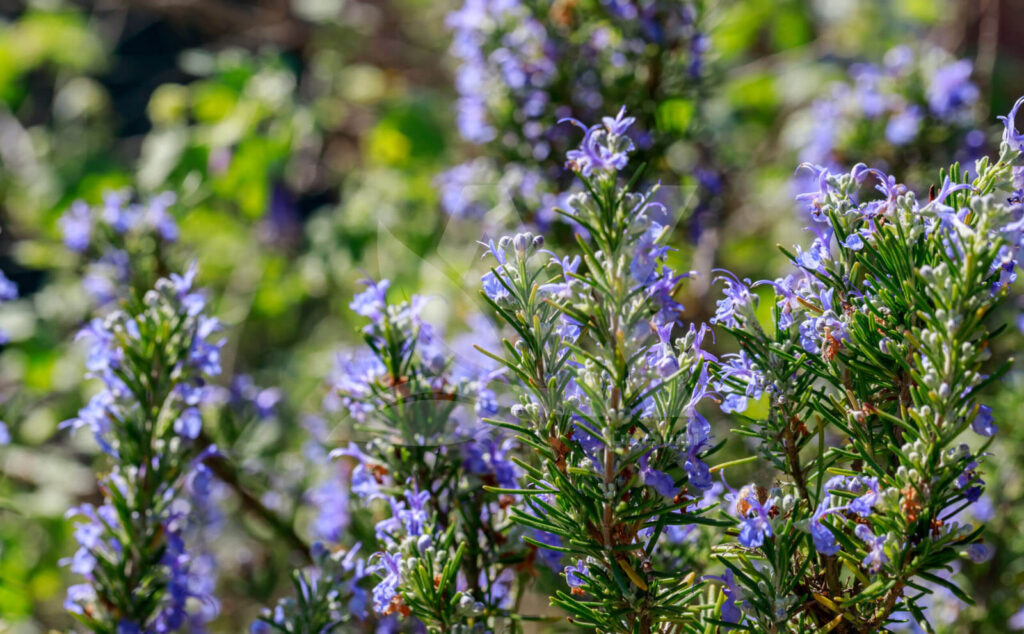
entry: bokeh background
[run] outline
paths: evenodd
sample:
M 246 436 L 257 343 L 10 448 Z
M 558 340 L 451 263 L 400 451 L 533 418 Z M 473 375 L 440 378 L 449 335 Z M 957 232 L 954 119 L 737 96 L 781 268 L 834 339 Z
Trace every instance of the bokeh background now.
M 971 160 L 997 147 L 1003 115 L 1024 91 L 1024 5 L 1018 0 L 725 0 L 694 3 L 692 23 L 630 17 L 627 0 L 529 2 L 530 29 L 492 6 L 490 27 L 513 33 L 502 45 L 521 55 L 514 73 L 492 54 L 483 62 L 466 52 L 466 32 L 480 27 L 458 0 L 104 0 L 93 2 L 0 0 L 0 267 L 18 286 L 20 299 L 0 305 L 0 327 L 10 339 L 0 354 L 0 411 L 12 438 L 0 451 L 0 631 L 28 633 L 71 628 L 61 604 L 72 575 L 58 562 L 75 550 L 65 510 L 97 497 L 92 468 L 103 463 L 91 438 L 57 429 L 93 392 L 74 333 L 96 310 L 112 261 L 76 253 L 63 243 L 60 219 L 77 199 L 99 205 L 112 190 L 143 200 L 170 191 L 179 234 L 174 241 L 140 240 L 124 247 L 133 261 L 181 271 L 193 259 L 230 337 L 225 351 L 224 402 L 211 433 L 233 462 L 236 482 L 218 493 L 222 516 L 216 541 L 222 606 L 213 631 L 244 632 L 259 609 L 287 591 L 286 572 L 303 561 L 296 544 L 322 531 L 367 532 L 371 520 L 348 511 L 344 466 L 326 462 L 324 452 L 348 439 L 347 425 L 323 405 L 335 352 L 358 343 L 358 324 L 347 305 L 363 277 L 389 277 L 400 294 L 422 293 L 435 298 L 427 312 L 453 336 L 484 331 L 476 289 L 483 266 L 477 241 L 523 225 L 542 228 L 554 244 L 567 244 L 572 232 L 551 213 L 568 183 L 559 166 L 579 132 L 555 122 L 567 114 L 592 121 L 624 104 L 639 118 L 648 181 L 660 180 L 675 218 L 673 264 L 703 273 L 685 292 L 689 319 L 706 320 L 714 307 L 713 268 L 724 267 L 753 278 L 773 277 L 787 266 L 776 246 L 809 240 L 799 229 L 806 210 L 793 197 L 807 186 L 795 170 L 802 161 L 849 167 L 860 161 L 885 167 L 926 193 L 942 164 Z M 987 465 L 989 492 L 972 513 L 987 524 L 993 560 L 956 573 L 975 606 L 937 589 L 931 613 L 942 632 L 1024 630 L 1024 419 L 1024 361 L 1014 371 L 991 395 L 1001 433 Z M 1005 306 L 1005 348 L 1020 351 L 1023 304 L 1014 299 Z M 518 72 L 544 73 L 546 103 L 526 108 Z M 593 55 L 574 60 L 564 54 L 583 38 Z M 487 108 L 491 130 L 472 119 L 474 107 Z

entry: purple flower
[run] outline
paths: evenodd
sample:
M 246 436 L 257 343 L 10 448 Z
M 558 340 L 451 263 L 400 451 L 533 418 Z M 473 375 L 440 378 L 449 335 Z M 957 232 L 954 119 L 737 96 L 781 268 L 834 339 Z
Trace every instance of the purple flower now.
M 352 472 L 351 490 L 359 497 L 365 499 L 372 499 L 379 496 L 381 484 L 368 466 L 376 464 L 371 458 L 361 451 L 355 443 L 350 442 L 348 448 L 338 448 L 331 451 L 329 456 L 332 460 L 343 456 L 355 459 L 358 463 Z
M 972 430 L 982 436 L 991 437 L 998 431 L 998 427 L 995 425 L 991 408 L 981 404 L 977 415 L 971 424 Z
M 422 536 L 428 517 L 425 509 L 425 505 L 430 497 L 429 491 L 419 491 L 415 485 L 413 491 L 405 491 L 405 496 L 408 504 L 407 508 L 400 511 L 399 516 L 409 536 Z
M 565 575 L 567 584 L 571 588 L 581 588 L 587 581 L 589 574 L 589 568 L 581 561 L 577 561 L 574 566 L 568 566 L 564 568 L 563 573 Z
M 828 500 L 826 497 L 819 505 L 811 518 L 809 526 L 814 546 L 817 551 L 828 556 L 835 555 L 840 549 L 835 537 L 831 531 L 826 525 L 822 523 L 822 519 L 828 514 L 837 509 L 829 509 Z
M 458 165 L 440 174 L 435 181 L 440 193 L 440 203 L 443 210 L 452 217 L 461 219 L 478 220 L 484 217 L 491 207 L 488 196 L 493 190 L 489 186 L 497 175 L 485 158 L 478 158 L 472 161 Z
M 864 248 L 864 242 L 862 238 L 858 233 L 855 232 L 848 235 L 846 239 L 841 244 L 845 247 L 856 252 Z
M 756 367 L 746 352 L 742 350 L 738 353 L 723 355 L 723 361 L 720 367 L 721 380 L 715 383 L 715 389 L 723 398 L 720 409 L 725 413 L 737 412 L 742 413 L 748 408 L 748 399 L 760 399 L 763 393 L 764 377 Z M 746 387 L 742 391 L 738 391 L 729 381 L 745 383 Z
M 372 589 L 373 602 L 375 611 L 379 613 L 386 613 L 392 601 L 398 596 L 397 589 L 401 581 L 401 574 L 400 567 L 402 559 L 401 554 L 385 552 L 375 553 L 377 560 L 367 568 L 367 572 L 377 575 L 380 579 L 379 583 Z
M 625 133 L 636 119 L 625 116 L 625 107 L 623 107 L 615 118 L 603 117 L 603 129 L 599 124 L 588 128 L 575 119 L 562 119 L 584 129 L 586 133 L 578 149 L 567 151 L 567 166 L 585 177 L 591 176 L 594 171 L 607 172 L 616 172 L 624 168 L 628 162 L 628 154 L 635 149 L 633 142 Z
M 657 313 L 653 316 L 652 321 L 655 325 L 664 325 L 677 321 L 684 308 L 682 304 L 676 301 L 674 296 L 680 280 L 686 277 L 692 277 L 694 273 L 690 272 L 676 276 L 670 267 L 664 266 L 659 274 L 655 275 L 654 280 L 648 280 L 647 295 L 658 308 Z
M 745 548 L 757 548 L 762 546 L 766 537 L 771 537 L 773 533 L 770 519 L 768 513 L 756 495 L 756 489 L 752 484 L 742 488 L 738 493 L 730 488 L 731 494 L 726 497 L 732 501 L 732 506 L 740 521 L 740 528 L 738 540 Z
M 723 298 L 717 301 L 715 316 L 710 319 L 711 324 L 720 324 L 730 328 L 740 328 L 740 323 L 737 318 L 738 314 L 752 305 L 754 300 L 750 288 L 750 282 L 747 278 L 741 281 L 730 273 L 723 271 L 724 275 L 718 277 L 715 281 L 724 281 Z
M 975 563 L 983 563 L 989 560 L 994 555 L 994 550 L 986 544 L 978 542 L 970 545 L 967 550 L 968 558 Z
M 973 65 L 967 60 L 961 60 L 942 67 L 935 72 L 927 89 L 927 97 L 930 109 L 935 116 L 941 119 L 948 119 L 976 101 L 979 96 L 979 90 L 970 80 Z
M 962 489 L 966 489 L 965 496 L 968 501 L 972 503 L 976 502 L 980 497 L 983 490 L 984 481 L 978 475 L 976 471 L 979 465 L 977 461 L 971 461 L 960 474 L 955 481 L 957 488 Z
M 97 598 L 94 588 L 88 584 L 77 584 L 68 587 L 66 598 L 63 605 L 65 610 L 74 614 L 82 615 L 86 606 L 94 602 Z
M 174 424 L 174 428 L 175 432 L 184 437 L 190 439 L 195 439 L 199 436 L 202 426 L 202 419 L 198 409 L 191 407 L 183 411 Z
M 649 466 L 649 453 L 643 455 L 639 461 L 639 471 L 645 485 L 652 488 L 661 495 L 667 498 L 672 498 L 679 492 L 673 479 L 668 474 L 654 469 Z
M 225 340 L 211 343 L 208 338 L 221 329 L 220 322 L 216 318 L 200 315 L 199 323 L 190 353 L 190 361 L 201 373 L 211 376 L 215 376 L 221 373 L 220 358 L 220 349 L 224 346 Z
M 638 284 L 647 284 L 653 276 L 657 264 L 670 249 L 665 246 L 659 245 L 658 241 L 664 232 L 664 227 L 657 223 L 653 223 L 642 235 L 636 244 L 636 250 L 630 268 L 630 274 Z
M 615 135 L 624 135 L 630 126 L 635 122 L 635 118 L 626 116 L 626 109 L 623 105 L 617 114 L 614 118 L 606 116 L 602 117 L 602 122 L 608 132 Z
M 340 542 L 350 521 L 349 508 L 349 490 L 345 483 L 339 477 L 333 477 L 328 479 L 310 493 L 309 500 L 316 512 L 311 529 L 316 538 L 334 543 Z
M 17 285 L 12 281 L 0 270 L 0 302 L 11 301 L 18 297 L 18 292 Z
M 721 581 L 723 585 L 722 590 L 725 600 L 721 608 L 721 621 L 738 625 L 743 621 L 742 605 L 744 597 L 742 591 L 737 585 L 733 571 L 728 568 L 722 576 L 708 576 L 704 579 L 715 579 Z
M 368 288 L 363 292 L 356 295 L 349 306 L 355 313 L 368 318 L 375 323 L 383 319 L 386 302 L 386 295 L 391 282 L 385 278 L 378 282 L 367 279 L 360 282 Z
M 514 440 L 506 439 L 500 442 L 492 438 L 485 438 L 467 444 L 464 465 L 465 469 L 470 473 L 478 475 L 493 475 L 499 487 L 508 488 L 518 488 L 519 468 L 507 457 L 514 445 Z
M 173 216 L 168 212 L 168 208 L 175 202 L 176 198 L 172 192 L 164 192 L 150 199 L 144 215 L 144 222 L 157 233 L 159 237 L 168 242 L 173 242 L 178 239 L 179 232 L 177 224 Z
M 501 303 L 509 299 L 511 296 L 506 287 L 498 278 L 493 271 L 485 274 L 481 277 L 483 291 L 490 299 L 497 303 Z
M 102 212 L 103 220 L 116 232 L 122 234 L 126 233 L 134 227 L 140 215 L 138 207 L 134 205 L 126 205 L 123 194 L 115 192 L 108 192 L 104 197 Z
M 916 137 L 919 130 L 922 119 L 922 115 L 920 107 L 912 105 L 892 116 L 887 124 L 885 134 L 888 141 L 894 145 L 899 146 L 905 145 L 911 141 Z
M 873 508 L 877 501 L 880 493 L 878 479 L 874 477 L 863 477 L 859 479 L 859 483 L 867 487 L 868 491 L 863 495 L 852 501 L 849 505 L 849 509 L 862 517 L 867 517 L 871 515 Z
M 712 477 L 708 465 L 699 457 L 700 453 L 709 447 L 711 440 L 710 434 L 711 428 L 708 421 L 692 408 L 687 428 L 687 450 L 684 465 L 684 469 L 688 475 L 688 483 L 700 490 L 709 490 L 712 486 Z
M 1012 615 L 1008 623 L 1008 626 L 1015 631 L 1019 631 L 1024 630 L 1024 607 L 1022 607 Z
M 1018 133 L 1015 126 L 1016 117 L 1021 106 L 1024 105 L 1024 97 L 1020 97 L 1014 104 L 1007 116 L 998 116 L 997 118 L 1003 122 L 1004 128 L 1002 139 L 1006 143 L 1013 149 L 1020 150 L 1024 144 L 1024 135 Z
M 884 551 L 884 545 L 886 540 L 884 536 L 876 536 L 867 525 L 862 524 L 858 524 L 854 530 L 855 535 L 868 545 L 869 551 L 861 563 L 871 571 L 876 573 L 880 571 L 882 566 L 889 561 L 887 556 Z

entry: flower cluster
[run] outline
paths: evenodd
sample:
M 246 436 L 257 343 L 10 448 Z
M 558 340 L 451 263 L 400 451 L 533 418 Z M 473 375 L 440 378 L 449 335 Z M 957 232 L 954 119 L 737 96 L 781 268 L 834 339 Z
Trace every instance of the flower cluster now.
M 511 200 L 518 210 L 529 210 L 532 221 L 542 226 L 558 217 L 552 212 L 558 203 L 561 158 L 574 142 L 572 130 L 555 123 L 569 116 L 594 121 L 613 103 L 626 103 L 640 118 L 634 133 L 643 154 L 659 155 L 669 139 L 650 134 L 656 127 L 655 104 L 665 100 L 691 107 L 703 70 L 708 37 L 699 29 L 697 3 L 683 2 L 616 0 L 586 3 L 557 3 L 551 6 L 513 0 L 498 2 L 467 0 L 447 18 L 453 34 L 452 53 L 458 64 L 456 87 L 459 96 L 455 121 L 464 140 L 490 149 L 487 155 L 453 168 L 439 177 L 443 209 L 454 217 L 479 218 L 488 209 Z
M 711 354 L 702 349 L 707 326 L 683 328 L 675 294 L 683 277 L 665 264 L 666 210 L 651 199 L 652 192 L 637 193 L 619 185 L 618 173 L 625 168 L 635 143 L 625 134 L 634 120 L 623 111 L 588 129 L 580 146 L 567 154 L 567 165 L 581 180 L 586 193 L 570 195 L 565 213 L 590 236 L 578 239 L 580 254 L 561 257 L 543 248 L 543 237 L 523 232 L 485 245 L 494 262 L 482 281 L 484 297 L 516 336 L 500 357 L 520 399 L 509 411 L 513 420 L 497 421 L 534 450 L 523 476 L 525 508 L 513 507 L 514 521 L 551 537 L 547 539 L 527 538 L 530 543 L 561 553 L 570 563 L 563 572 L 569 593 L 558 589 L 551 601 L 569 612 L 571 622 L 603 632 L 657 631 L 665 623 L 685 622 L 687 601 L 699 591 L 683 571 L 654 568 L 669 561 L 660 556 L 660 544 L 677 537 L 670 528 L 714 521 L 701 516 L 707 506 L 693 502 L 692 495 L 711 489 L 713 482 L 706 458 L 712 449 L 710 424 L 697 409 L 709 392 Z
M 380 580 L 373 590 L 373 605 L 376 612 L 383 615 L 398 614 L 404 617 L 414 614 L 432 632 L 445 632 L 485 614 L 485 603 L 474 598 L 474 594 L 485 593 L 490 603 L 499 602 L 508 594 L 512 570 L 508 569 L 497 579 L 488 578 L 486 570 L 480 571 L 480 577 L 469 584 L 462 567 L 463 558 L 467 556 L 467 542 L 454 546 L 456 525 L 452 524 L 443 534 L 438 529 L 437 515 L 428 505 L 431 495 L 426 491 L 421 491 L 414 485 L 413 489 L 402 492 L 403 501 L 393 497 L 389 499 L 392 515 L 376 524 L 377 539 L 385 548 L 372 556 L 368 570 Z
M 359 584 L 366 576 L 365 561 L 358 556 L 360 548 L 358 544 L 347 550 L 330 551 L 324 544 L 317 542 L 312 547 L 312 567 L 305 571 L 295 571 L 292 576 L 297 592 L 296 598 L 283 598 L 273 610 L 266 610 L 259 620 L 253 623 L 250 629 L 251 634 L 268 634 L 275 631 L 296 634 L 311 632 L 322 634 L 335 631 L 349 622 L 351 617 L 366 618 L 367 593 Z
M 176 221 L 170 210 L 175 201 L 175 196 L 168 192 L 157 195 L 142 203 L 133 203 L 127 192 L 107 192 L 101 205 L 92 206 L 81 200 L 74 202 L 58 222 L 65 246 L 72 251 L 87 256 L 82 285 L 95 303 L 102 306 L 127 297 L 132 291 L 143 292 L 162 271 L 150 270 L 152 258 L 144 257 L 158 254 L 177 241 L 179 233 Z
M 721 620 L 760 629 L 824 627 L 841 620 L 864 632 L 882 629 L 900 614 L 925 623 L 922 583 L 935 584 L 965 597 L 944 572 L 958 557 L 983 562 L 991 552 L 981 540 L 982 526 L 961 520 L 959 512 L 979 501 L 984 485 L 979 472 L 996 427 L 990 409 L 979 402 L 980 390 L 999 376 L 983 374 L 994 332 L 987 320 L 1013 280 L 1019 263 L 1024 214 L 1011 183 L 1019 152 L 1011 114 L 998 161 L 977 160 L 972 178 L 957 165 L 942 173 L 925 201 L 883 171 L 858 165 L 845 174 L 810 165 L 817 188 L 799 197 L 812 207 L 813 244 L 789 253 L 796 270 L 785 278 L 754 283 L 724 276 L 725 293 L 714 320 L 736 336 L 742 351 L 720 367 L 716 385 L 725 412 L 745 412 L 751 399 L 767 398 L 769 408 L 763 417 L 742 419 L 743 433 L 759 441 L 759 454 L 781 475 L 771 490 L 751 484 L 730 495 L 729 514 L 738 527 L 738 543 L 721 547 L 719 557 L 729 569 Z M 757 319 L 755 286 L 767 286 L 774 301 L 770 326 Z M 941 101 L 945 105 L 970 101 L 968 91 Z M 968 429 L 979 439 L 967 442 Z
M 370 557 L 365 573 L 377 579 L 372 591 L 372 608 L 377 618 L 414 618 L 432 631 L 443 631 L 475 621 L 479 626 L 506 616 L 511 606 L 516 575 L 510 564 L 526 560 L 526 553 L 521 544 L 509 539 L 507 509 L 513 499 L 485 491 L 483 485 L 515 488 L 520 470 L 510 459 L 511 441 L 479 421 L 497 412 L 497 396 L 488 385 L 498 374 L 485 363 L 471 363 L 469 355 L 451 353 L 438 330 L 422 318 L 427 299 L 417 296 L 400 303 L 389 302 L 390 281 L 365 281 L 366 289 L 351 301 L 352 310 L 369 321 L 362 330 L 366 348 L 340 353 L 324 405 L 329 412 L 344 412 L 357 434 L 369 436 L 362 446 L 354 442 L 330 452 L 331 457 L 352 459 L 355 463 L 349 478 L 356 508 L 385 515 L 376 523 L 375 540 L 380 549 Z M 333 532 L 341 515 L 347 522 L 347 495 L 340 495 L 329 480 L 315 496 L 330 507 L 329 518 L 322 509 L 313 528 L 334 540 L 341 536 Z M 366 612 L 350 612 L 352 617 L 366 619 Z
M 86 582 L 69 588 L 66 606 L 80 622 L 96 632 L 171 632 L 188 626 L 196 630 L 216 614 L 218 606 L 213 594 L 215 568 L 208 556 L 189 547 L 198 540 L 211 473 L 202 462 L 217 451 L 201 442 L 202 420 L 200 408 L 209 396 L 206 379 L 220 372 L 218 321 L 204 314 L 204 297 L 193 289 L 194 267 L 184 275 L 161 280 L 142 298 L 126 302 L 125 307 L 89 324 L 80 334 L 89 344 L 87 366 L 90 377 L 99 379 L 103 387 L 66 427 L 89 428 L 111 464 L 99 483 L 104 500 L 99 506 L 84 504 L 68 513 L 81 519 L 73 530 L 80 547 L 67 564 Z
M 678 91 L 680 78 L 700 77 L 707 38 L 698 30 L 696 10 L 691 3 L 615 1 L 583 4 L 563 3 L 553 8 L 512 0 L 495 3 L 482 0 L 468 0 L 447 18 L 453 33 L 452 54 L 459 62 L 457 89 L 459 94 L 457 122 L 463 138 L 478 145 L 496 140 L 525 159 L 540 161 L 552 155 L 566 141 L 549 136 L 565 134 L 549 129 L 556 119 L 571 114 L 595 119 L 608 105 L 610 99 L 629 98 L 640 76 L 658 84 L 657 91 Z M 498 139 L 498 130 L 520 130 L 518 139 Z M 644 95 L 653 87 L 646 85 Z
M 799 153 L 802 160 L 836 169 L 861 157 L 887 160 L 892 167 L 907 168 L 906 157 L 927 134 L 929 147 L 936 145 L 936 138 L 959 149 L 966 148 L 965 158 L 973 160 L 981 151 L 985 136 L 976 126 L 972 110 L 979 98 L 979 91 L 971 78 L 973 70 L 970 60 L 953 60 L 939 48 L 914 48 L 904 45 L 887 51 L 881 64 L 857 63 L 849 66 L 849 80 L 832 83 L 827 96 L 814 102 L 808 111 L 809 129 Z

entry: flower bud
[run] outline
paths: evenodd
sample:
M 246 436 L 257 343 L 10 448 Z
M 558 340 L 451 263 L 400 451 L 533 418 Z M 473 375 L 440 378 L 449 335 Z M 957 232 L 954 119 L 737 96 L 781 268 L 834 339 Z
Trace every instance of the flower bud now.
M 512 244 L 515 251 L 520 257 L 524 257 L 526 254 L 530 245 L 532 235 L 528 233 L 520 233 L 515 235 L 512 240 Z

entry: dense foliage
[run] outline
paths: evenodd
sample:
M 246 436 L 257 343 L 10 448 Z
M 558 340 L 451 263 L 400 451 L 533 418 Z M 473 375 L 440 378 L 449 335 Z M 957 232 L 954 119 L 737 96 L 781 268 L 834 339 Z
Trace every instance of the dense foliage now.
M 255 8 L 223 0 L 117 4 L 57 1 L 0 9 L 0 629 L 21 632 L 621 632 L 1000 631 L 1024 629 L 1024 541 L 1017 530 L 1024 508 L 1021 347 L 1024 312 L 1017 276 L 1024 242 L 1024 136 L 1017 128 L 1023 93 L 1013 32 L 1020 18 L 1000 2 L 668 0 L 273 0 Z

